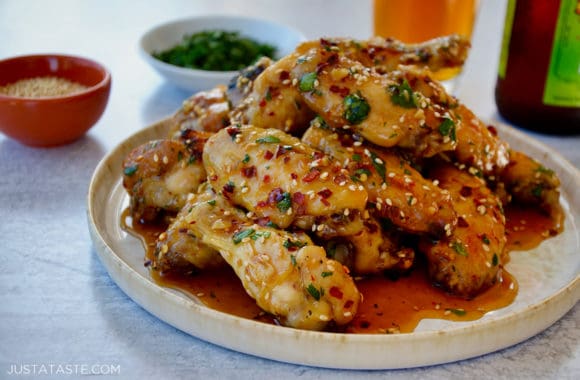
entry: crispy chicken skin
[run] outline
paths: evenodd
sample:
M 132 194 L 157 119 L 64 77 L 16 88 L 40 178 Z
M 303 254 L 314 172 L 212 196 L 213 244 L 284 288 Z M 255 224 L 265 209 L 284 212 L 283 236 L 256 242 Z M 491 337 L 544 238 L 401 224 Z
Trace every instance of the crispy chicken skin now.
M 511 150 L 509 163 L 499 175 L 499 179 L 501 186 L 505 187 L 510 197 L 507 201 L 512 201 L 523 204 L 539 206 L 543 211 L 549 215 L 556 221 L 562 218 L 562 211 L 559 200 L 560 196 L 559 190 L 560 180 L 553 171 L 545 167 L 538 162 L 521 152 Z
M 155 222 L 159 217 L 176 215 L 181 209 L 186 201 L 188 194 L 194 192 L 200 184 L 206 180 L 206 173 L 202 161 L 202 150 L 208 135 L 198 132 L 186 142 L 178 140 L 157 140 L 149 142 L 138 147 L 128 154 L 123 163 L 123 185 L 129 194 L 131 212 L 134 219 L 141 222 Z
M 414 250 L 408 247 L 402 247 L 395 236 L 391 231 L 384 230 L 379 223 L 373 216 L 364 221 L 364 228 L 358 233 L 345 238 L 350 244 L 352 259 L 351 269 L 355 273 L 360 275 L 381 273 L 388 270 L 400 272 L 408 269 L 413 265 L 415 254 Z
M 505 229 L 505 221 L 500 200 L 485 185 L 484 181 L 451 165 L 441 164 L 429 174 L 439 181 L 441 187 L 450 192 L 455 208 L 459 216 L 457 227 L 452 234 L 436 241 L 424 237 L 419 245 L 419 249 L 426 254 L 429 266 L 429 273 L 433 281 L 448 291 L 456 295 L 467 297 L 473 297 L 496 282 L 503 261 L 504 247 L 506 242 Z
M 367 198 L 367 191 L 356 185 L 348 175 L 342 172 L 340 167 L 332 163 L 324 153 L 314 150 L 297 139 L 277 129 L 266 129 L 249 126 L 236 127 L 231 126 L 213 135 L 206 143 L 203 154 L 204 164 L 207 170 L 209 182 L 214 190 L 236 205 L 243 207 L 260 217 L 267 218 L 281 228 L 286 228 L 296 221 L 310 219 L 309 217 L 330 217 L 334 214 L 344 214 L 344 210 L 348 209 L 354 213 L 365 209 Z
M 469 39 L 456 35 L 451 35 L 430 40 L 417 44 L 405 44 L 392 38 L 374 37 L 368 40 L 359 40 L 344 38 L 327 38 L 303 43 L 297 50 L 301 51 L 318 46 L 343 54 L 351 59 L 361 62 L 365 67 L 374 67 L 378 72 L 385 73 L 395 70 L 400 65 L 414 65 L 420 67 L 427 67 L 433 72 L 446 68 L 461 67 L 465 61 L 470 47 Z
M 439 235 L 452 232 L 457 220 L 449 195 L 424 177 L 394 152 L 359 141 L 355 141 L 351 134 L 331 131 L 322 119 L 318 118 L 312 124 L 302 137 L 303 142 L 332 156 L 367 190 L 370 202 L 374 205 L 374 212 L 378 217 L 387 218 L 396 226 L 408 232 L 415 233 L 427 233 L 435 235 Z
M 205 182 L 200 188 L 196 196 L 190 195 L 186 203 L 177 216 L 169 225 L 166 231 L 160 234 L 157 240 L 154 255 L 153 268 L 160 271 L 161 273 L 170 271 L 189 272 L 199 269 L 204 270 L 222 267 L 227 264 L 220 255 L 218 251 L 202 243 L 198 237 L 190 231 L 190 222 L 187 217 L 190 209 L 197 203 L 205 201 L 211 203 L 215 196 L 212 189 Z
M 276 316 L 284 325 L 303 329 L 318 330 L 324 329 L 331 322 L 340 325 L 348 323 L 356 313 L 360 297 L 359 293 L 353 281 L 340 263 L 327 258 L 324 249 L 313 244 L 305 234 L 293 234 L 286 231 L 258 225 L 247 219 L 243 212 L 231 206 L 229 202 L 220 196 L 215 196 L 212 203 L 205 200 L 192 204 L 185 217 L 190 226 L 189 230 L 203 243 L 219 251 L 241 280 L 246 291 L 262 309 Z
M 451 134 L 451 127 L 461 123 L 454 114 L 447 111 L 450 98 L 443 90 L 437 92 L 438 98 L 427 98 L 417 89 L 438 86 L 425 72 L 414 71 L 410 69 L 393 71 L 382 75 L 358 62 L 334 52 L 322 48 L 312 49 L 297 59 L 297 63 L 290 76 L 297 81 L 299 89 L 306 103 L 334 129 L 349 129 L 375 144 L 385 147 L 398 146 L 409 150 L 419 157 L 430 157 L 440 152 L 453 150 L 457 143 Z
M 230 106 L 225 86 L 218 86 L 210 90 L 198 92 L 184 101 L 181 108 L 174 114 L 172 119 L 173 127 L 170 132 L 170 138 L 179 138 L 185 131 L 192 130 L 202 132 L 215 132 L 230 124 L 230 119 L 229 114 L 230 110 Z
M 293 53 L 268 66 L 252 83 L 250 92 L 232 113 L 232 123 L 249 124 L 264 128 L 276 128 L 295 135 L 301 134 L 307 127 L 309 122 L 314 116 L 313 111 L 307 107 L 296 86 L 291 85 L 290 71 L 298 58 L 298 53 Z

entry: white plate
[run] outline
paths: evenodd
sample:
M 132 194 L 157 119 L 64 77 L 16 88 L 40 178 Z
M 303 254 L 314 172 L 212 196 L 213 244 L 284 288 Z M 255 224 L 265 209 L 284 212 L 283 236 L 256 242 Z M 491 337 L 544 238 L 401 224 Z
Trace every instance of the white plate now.
M 423 320 L 414 333 L 393 335 L 353 335 L 297 330 L 244 319 L 210 309 L 180 293 L 157 285 L 153 282 L 144 266 L 144 251 L 140 241 L 124 232 L 120 226 L 120 215 L 129 202 L 121 183 L 121 163 L 126 154 L 134 147 L 147 141 L 166 136 L 169 123 L 162 121 L 133 135 L 106 156 L 98 166 L 91 181 L 88 198 L 88 218 L 90 231 L 97 253 L 111 277 L 125 293 L 137 303 L 160 319 L 200 339 L 241 352 L 281 361 L 321 367 L 363 369 L 383 369 L 415 367 L 455 361 L 492 352 L 520 342 L 542 331 L 560 318 L 576 304 L 580 297 L 580 233 L 577 225 L 580 215 L 580 175 L 578 170 L 553 151 L 522 133 L 506 127 L 500 128 L 500 133 L 515 149 L 523 150 L 557 172 L 562 181 L 562 202 L 566 212 L 565 232 L 530 251 L 513 253 L 507 270 L 516 277 L 520 287 L 516 300 L 509 307 L 488 313 L 480 320 L 469 322 L 454 322 L 438 320 Z

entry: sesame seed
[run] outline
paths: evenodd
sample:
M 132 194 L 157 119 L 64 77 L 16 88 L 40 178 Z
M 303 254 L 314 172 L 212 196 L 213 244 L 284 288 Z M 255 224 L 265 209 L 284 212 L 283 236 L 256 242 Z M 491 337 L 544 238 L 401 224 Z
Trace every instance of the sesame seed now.
M 344 215 L 347 216 L 350 214 L 350 211 L 347 207 L 343 212 Z
M 286 215 L 290 216 L 291 214 L 292 216 L 293 211 L 291 207 L 286 211 Z
M 348 189 L 352 191 L 356 191 L 357 189 L 358 188 L 354 185 L 353 184 L 349 185 Z
M 319 318 L 322 321 L 329 321 L 329 317 L 325 315 L 320 315 Z
M 247 193 L 249 190 L 249 188 L 247 187 L 242 187 L 241 192 L 243 194 Z
M 167 244 L 164 244 L 163 246 L 162 244 L 161 251 L 162 254 L 166 254 L 168 252 L 169 248 Z
M 386 197 L 385 202 L 388 206 L 392 206 L 393 204 L 391 199 L 389 198 L 387 198 Z
M 320 232 L 326 227 L 325 224 L 319 224 L 316 229 L 319 233 Z
M 326 179 L 328 177 L 329 173 L 328 172 L 324 172 L 320 174 L 320 178 L 322 179 Z
M 154 162 L 158 162 L 159 160 L 159 158 L 157 154 L 154 154 L 153 158 Z
M 348 317 L 347 318 L 352 316 L 352 312 L 348 311 L 346 312 L 344 312 L 343 315 L 344 317 Z
M 383 164 L 384 162 L 379 158 L 377 157 L 373 160 L 378 164 Z
M 356 141 L 352 144 L 357 147 L 358 147 L 362 145 L 362 142 L 360 141 Z

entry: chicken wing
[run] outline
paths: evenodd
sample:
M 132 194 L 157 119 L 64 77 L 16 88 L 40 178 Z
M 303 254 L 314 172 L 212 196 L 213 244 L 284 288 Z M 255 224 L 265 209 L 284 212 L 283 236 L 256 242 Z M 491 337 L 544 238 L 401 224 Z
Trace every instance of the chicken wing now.
M 378 147 L 374 147 L 360 141 L 355 141 L 351 134 L 331 131 L 321 118 L 317 118 L 303 136 L 303 142 L 332 156 L 340 162 L 354 180 L 361 184 L 368 192 L 369 200 L 374 206 L 374 212 L 377 216 L 391 220 L 393 224 L 408 232 L 415 233 L 426 233 L 439 235 L 452 232 L 457 220 L 449 195 L 419 173 L 394 152 Z
M 171 271 L 188 272 L 199 269 L 203 270 L 222 267 L 227 264 L 220 255 L 218 251 L 202 243 L 198 237 L 190 231 L 190 223 L 187 216 L 191 207 L 200 202 L 214 202 L 215 195 L 207 183 L 200 186 L 199 192 L 196 195 L 190 194 L 187 202 L 174 220 L 169 225 L 166 231 L 160 234 L 157 240 L 154 255 L 153 269 L 163 272 Z
M 419 249 L 424 252 L 428 260 L 430 276 L 434 282 L 453 294 L 466 297 L 473 297 L 497 281 L 503 261 L 504 247 L 506 242 L 505 227 L 505 218 L 502 212 L 501 202 L 486 186 L 484 181 L 451 165 L 440 164 L 430 175 L 438 180 L 440 186 L 450 192 L 456 210 L 459 215 L 457 227 L 452 234 L 436 241 L 424 237 L 419 244 Z
M 203 157 L 209 181 L 214 190 L 235 204 L 243 207 L 260 217 L 267 218 L 281 228 L 285 228 L 299 220 L 313 220 L 309 217 L 330 217 L 335 214 L 340 215 L 347 209 L 353 214 L 364 211 L 367 199 L 367 191 L 359 186 L 324 154 L 309 147 L 296 138 L 276 129 L 264 129 L 251 126 L 235 127 L 231 126 L 213 135 L 207 142 L 204 149 Z M 339 220 L 348 222 L 348 218 Z
M 395 71 L 382 75 L 358 62 L 334 52 L 321 49 L 312 49 L 297 59 L 295 68 L 291 71 L 291 77 L 295 79 L 299 90 L 306 103 L 334 129 L 349 129 L 375 144 L 385 147 L 398 146 L 409 150 L 419 157 L 429 157 L 441 152 L 455 149 L 456 143 L 454 130 L 461 121 L 452 113 L 447 111 L 453 99 L 439 85 L 430 78 L 427 71 L 419 71 L 408 69 Z M 435 87 L 432 98 L 424 96 L 420 90 Z
M 196 132 L 190 134 L 190 138 L 186 141 L 176 140 L 157 140 L 149 142 L 138 147 L 128 154 L 123 163 L 123 184 L 130 196 L 130 207 L 133 218 L 141 222 L 152 222 L 167 215 L 173 216 L 179 212 L 185 203 L 188 195 L 196 190 L 199 185 L 206 180 L 206 172 L 202 162 L 202 153 L 203 147 L 209 135 L 205 133 Z
M 296 60 L 298 53 L 293 53 L 266 67 L 263 72 L 256 77 L 251 85 L 251 90 L 248 94 L 232 113 L 232 123 L 249 124 L 264 128 L 276 128 L 292 134 L 300 134 L 308 125 L 315 113 L 307 107 L 296 86 L 292 85 L 290 71 Z
M 394 233 L 389 229 L 385 231 L 375 218 L 370 218 L 364 221 L 364 228 L 357 234 L 345 237 L 345 240 L 349 242 L 349 247 L 352 247 L 352 271 L 357 274 L 372 274 L 381 273 L 388 270 L 398 272 L 407 270 L 413 265 L 415 253 L 414 250 L 408 247 L 402 247 Z
M 198 92 L 183 102 L 182 106 L 173 116 L 172 120 L 173 126 L 170 132 L 169 138 L 179 138 L 184 133 L 189 130 L 204 132 L 215 132 L 230 124 L 229 116 L 230 106 L 225 86 L 218 86 L 210 90 Z
M 281 230 L 254 224 L 239 211 L 234 208 L 222 196 L 216 196 L 213 202 L 201 201 L 192 205 L 185 217 L 191 232 L 203 243 L 219 251 L 225 260 L 230 264 L 241 281 L 246 291 L 262 309 L 274 315 L 285 325 L 302 329 L 319 330 L 323 329 L 331 322 L 342 326 L 352 320 L 357 311 L 360 295 L 352 279 L 338 262 L 327 258 L 324 249 L 313 244 L 305 234 L 294 234 Z
M 507 201 L 513 200 L 518 203 L 530 205 L 537 205 L 555 221 L 560 221 L 563 216 L 563 212 L 559 201 L 560 195 L 559 189 L 560 181 L 556 174 L 550 169 L 546 168 L 538 162 L 521 152 L 511 150 L 510 155 L 510 159 L 509 163 L 500 173 L 498 177 L 500 183 L 507 191 L 510 197 Z
M 430 40 L 417 44 L 406 44 L 392 38 L 374 37 L 368 40 L 359 40 L 343 38 L 325 38 L 304 43 L 297 50 L 302 51 L 314 47 L 321 47 L 327 50 L 338 52 L 353 60 L 361 62 L 365 67 L 374 67 L 378 72 L 386 73 L 397 69 L 399 65 L 415 65 L 421 67 L 427 67 L 433 72 L 447 68 L 459 67 L 463 65 L 466 59 L 470 46 L 469 40 L 464 37 L 456 35 L 451 35 Z

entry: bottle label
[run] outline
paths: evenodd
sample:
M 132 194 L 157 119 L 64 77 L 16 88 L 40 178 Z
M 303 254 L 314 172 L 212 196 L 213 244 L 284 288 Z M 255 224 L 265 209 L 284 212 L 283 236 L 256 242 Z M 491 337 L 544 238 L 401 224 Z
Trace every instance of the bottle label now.
M 544 90 L 543 103 L 547 105 L 566 107 L 580 107 L 580 0 L 562 0 L 560 6 L 558 19 L 556 27 L 552 51 Z
M 503 32 L 502 43 L 499 62 L 498 70 L 498 74 L 501 79 L 505 79 L 508 58 L 509 52 L 509 44 L 510 44 L 512 28 L 515 14 L 516 4 L 516 0 L 509 0 L 507 5 L 504 28 Z

